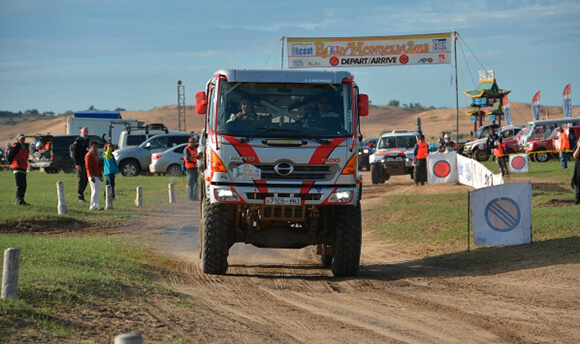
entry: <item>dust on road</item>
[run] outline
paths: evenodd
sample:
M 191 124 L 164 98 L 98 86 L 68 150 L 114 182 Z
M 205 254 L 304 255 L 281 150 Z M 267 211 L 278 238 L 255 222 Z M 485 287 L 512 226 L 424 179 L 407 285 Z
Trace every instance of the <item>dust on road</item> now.
M 164 303 L 151 300 L 147 307 L 152 317 L 165 324 L 163 331 L 194 341 L 225 343 L 299 343 L 306 342 L 351 343 L 576 343 L 580 335 L 580 306 L 578 301 L 580 280 L 578 257 L 569 262 L 511 263 L 491 269 L 470 260 L 463 266 L 451 268 L 437 263 L 436 259 L 411 257 L 403 248 L 379 240 L 364 229 L 360 272 L 357 278 L 333 278 L 330 270 L 322 267 L 312 248 L 296 250 L 269 250 L 238 244 L 230 251 L 230 266 L 226 276 L 205 275 L 199 270 L 198 247 L 199 207 L 186 202 L 151 212 L 138 230 L 154 232 L 157 239 L 155 248 L 171 254 L 177 262 L 174 269 L 165 273 L 167 287 L 192 299 L 195 307 L 178 311 L 173 306 L 171 318 L 164 313 Z M 394 177 L 383 185 L 370 185 L 366 174 L 362 210 L 367 210 L 381 203 L 381 196 L 391 193 L 428 193 L 441 192 L 445 186 L 415 187 L 407 176 Z M 462 259 L 465 253 L 448 254 L 448 259 Z

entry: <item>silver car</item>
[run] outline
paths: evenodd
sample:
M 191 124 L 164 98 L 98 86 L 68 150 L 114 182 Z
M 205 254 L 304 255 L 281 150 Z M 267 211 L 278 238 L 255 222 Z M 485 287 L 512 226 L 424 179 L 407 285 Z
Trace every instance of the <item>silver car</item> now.
M 169 149 L 162 152 L 156 153 L 152 153 L 151 158 L 151 163 L 149 167 L 150 172 L 156 174 L 165 174 L 169 176 L 183 176 L 182 166 L 184 162 L 183 156 L 183 152 L 188 143 L 185 143 Z
M 198 137 L 195 134 L 182 132 L 181 134 L 177 133 L 163 134 L 157 135 L 150 138 L 137 147 L 128 147 L 113 151 L 113 154 L 118 164 L 120 172 L 123 176 L 134 176 L 138 175 L 143 171 L 147 171 L 151 162 L 151 155 L 154 153 L 159 153 L 165 151 L 171 147 L 175 147 L 180 144 L 188 142 L 189 137 Z

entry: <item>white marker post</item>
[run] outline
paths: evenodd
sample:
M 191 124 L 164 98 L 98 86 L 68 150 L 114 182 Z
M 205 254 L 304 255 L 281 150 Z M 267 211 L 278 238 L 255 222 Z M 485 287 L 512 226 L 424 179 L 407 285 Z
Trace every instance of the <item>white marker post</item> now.
M 66 202 L 65 203 L 64 185 L 62 181 L 59 181 L 56 183 L 57 187 L 57 193 L 58 201 L 57 210 L 59 215 L 67 215 L 68 213 Z
M 113 209 L 113 202 L 112 189 L 112 185 L 106 185 L 105 192 L 105 196 L 106 204 L 105 209 Z
M 174 183 L 169 183 L 168 187 L 169 189 L 169 203 L 175 203 Z
M 136 189 L 136 194 L 137 192 L 135 203 L 137 207 L 141 207 L 143 203 L 143 188 L 140 186 L 139 185 Z
M 4 259 L 3 270 L 2 283 L 1 298 L 3 299 L 10 298 L 17 301 L 18 278 L 19 270 L 19 260 L 20 250 L 17 248 L 7 248 L 4 253 Z

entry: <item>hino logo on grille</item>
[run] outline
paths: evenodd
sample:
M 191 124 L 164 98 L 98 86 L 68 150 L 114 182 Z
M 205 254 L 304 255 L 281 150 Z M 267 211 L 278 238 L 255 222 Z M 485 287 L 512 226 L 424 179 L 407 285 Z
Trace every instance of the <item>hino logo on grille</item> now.
M 281 162 L 275 165 L 274 169 L 279 175 L 286 176 L 291 174 L 294 170 L 294 166 L 291 164 L 287 162 Z

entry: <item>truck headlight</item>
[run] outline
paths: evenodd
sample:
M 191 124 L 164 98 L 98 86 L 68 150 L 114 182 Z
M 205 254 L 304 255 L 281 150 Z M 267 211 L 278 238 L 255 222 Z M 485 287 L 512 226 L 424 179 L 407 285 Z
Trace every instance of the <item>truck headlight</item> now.
M 332 194 L 331 195 L 328 200 L 331 203 L 350 203 L 353 197 L 353 191 L 347 190 L 349 191 L 338 191 Z
M 234 192 L 230 189 L 215 189 L 214 191 L 214 195 L 217 200 L 222 201 L 239 201 L 239 196 Z

